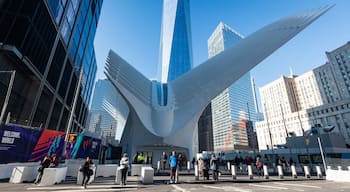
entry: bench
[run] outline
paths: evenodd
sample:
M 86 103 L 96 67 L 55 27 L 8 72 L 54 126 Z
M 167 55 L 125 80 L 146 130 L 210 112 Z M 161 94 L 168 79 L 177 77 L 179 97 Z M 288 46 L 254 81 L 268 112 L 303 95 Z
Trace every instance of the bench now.
M 151 167 L 142 167 L 141 170 L 141 179 L 143 184 L 153 184 L 154 169 Z
M 96 173 L 96 177 L 110 177 L 115 175 L 118 167 L 116 164 L 101 164 L 97 165 Z
M 134 176 L 140 176 L 141 174 L 141 168 L 144 167 L 151 167 L 152 169 L 152 165 L 150 164 L 132 164 L 131 167 L 131 175 Z
M 38 168 L 41 166 L 37 165 L 31 165 L 29 166 L 17 166 L 13 168 L 11 176 L 9 182 L 12 183 L 33 182 L 35 180 L 36 176 L 38 173 Z
M 9 179 L 11 177 L 13 169 L 18 166 L 27 166 L 40 165 L 40 162 L 25 162 L 21 163 L 12 163 L 4 164 L 0 164 L 0 179 Z
M 45 168 L 43 173 L 42 178 L 39 185 L 42 186 L 52 185 L 60 183 L 65 180 L 66 175 L 67 171 L 67 167 L 62 167 L 58 168 Z

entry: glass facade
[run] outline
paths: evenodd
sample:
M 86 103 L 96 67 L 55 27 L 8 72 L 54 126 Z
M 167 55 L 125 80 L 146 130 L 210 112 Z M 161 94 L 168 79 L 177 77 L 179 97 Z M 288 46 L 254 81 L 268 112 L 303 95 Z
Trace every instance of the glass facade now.
M 249 144 L 249 137 L 251 136 L 252 122 L 256 121 L 256 110 L 253 93 L 251 78 L 250 73 L 248 72 L 228 88 L 215 98 L 212 102 L 213 132 L 214 146 L 214 150 L 248 149 Z M 209 57 L 212 57 L 228 48 L 233 46 L 240 41 L 243 37 L 238 33 L 223 23 L 220 23 L 209 39 L 208 42 L 208 53 Z
M 96 83 L 92 100 L 91 107 L 91 111 L 89 117 L 89 131 L 96 133 L 100 135 L 110 136 L 114 136 L 116 140 L 120 140 L 123 130 L 125 126 L 129 111 L 127 104 L 109 80 L 98 80 Z
M 164 83 L 169 82 L 177 78 L 188 71 L 192 69 L 192 45 L 191 32 L 190 15 L 189 0 L 163 0 L 163 10 L 161 38 L 161 48 L 160 63 L 158 71 L 159 77 L 160 82 Z
M 2 45 L 0 49 L 0 57 L 4 59 L 0 66 L 0 70 L 16 70 L 15 83 L 7 111 L 11 113 L 11 123 L 23 124 L 29 126 L 41 127 L 56 130 L 65 130 L 78 81 L 79 71 L 83 70 L 84 76 L 76 108 L 73 132 L 79 132 L 84 127 L 88 111 L 88 107 L 97 68 L 93 42 L 103 0 L 6 0 L 0 3 L 0 41 Z M 5 76 L 0 76 L 1 88 L 0 100 L 2 101 L 4 97 L 3 93 L 7 88 L 8 81 Z

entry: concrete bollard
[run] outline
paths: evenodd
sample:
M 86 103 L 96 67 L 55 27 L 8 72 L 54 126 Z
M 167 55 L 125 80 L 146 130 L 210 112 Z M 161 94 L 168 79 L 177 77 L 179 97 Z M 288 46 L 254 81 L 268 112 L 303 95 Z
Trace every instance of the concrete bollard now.
M 323 176 L 322 174 L 321 167 L 320 166 L 316 166 L 317 177 L 320 178 L 324 177 Z
M 342 166 L 337 166 L 337 167 L 340 172 L 342 170 Z
M 263 169 L 264 177 L 265 179 L 269 179 L 268 165 L 267 167 L 267 165 L 263 165 Z
M 191 166 L 191 162 L 189 161 L 187 161 L 187 168 L 188 172 L 190 172 Z
M 160 165 L 161 165 L 160 161 L 157 161 L 157 170 L 159 174 L 160 169 Z
M 248 175 L 250 179 L 253 179 L 253 173 L 252 166 L 250 165 L 248 165 Z
M 310 171 L 308 166 L 304 166 L 304 169 L 305 177 L 309 179 L 310 177 Z
M 295 180 L 297 177 L 297 173 L 295 165 L 291 165 L 292 178 L 293 177 Z
M 346 167 L 348 168 L 348 171 L 350 171 L 350 166 Z M 329 168 L 328 167 L 328 169 L 329 169 Z
M 232 179 L 235 180 L 236 180 L 236 169 L 235 165 L 231 165 L 231 169 Z
M 230 171 L 231 165 L 229 161 L 227 163 L 227 170 Z
M 283 169 L 281 165 L 279 165 L 277 166 L 278 174 L 279 178 L 282 179 L 284 178 L 283 171 Z
M 198 165 L 195 165 L 194 170 L 195 168 L 195 180 L 199 180 L 199 174 Z

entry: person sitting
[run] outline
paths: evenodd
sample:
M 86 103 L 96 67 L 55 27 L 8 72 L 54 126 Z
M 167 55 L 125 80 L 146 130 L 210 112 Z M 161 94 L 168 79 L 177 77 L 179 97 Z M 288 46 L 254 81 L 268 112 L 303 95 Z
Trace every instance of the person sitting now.
M 52 167 L 53 168 L 58 166 L 59 162 L 59 158 L 58 158 L 56 153 L 54 151 L 51 156 L 51 162 L 50 167 Z
M 51 162 L 50 156 L 47 154 L 41 162 L 41 165 L 38 170 L 38 174 L 34 183 L 37 184 L 40 182 L 45 168 L 48 168 L 50 166 Z

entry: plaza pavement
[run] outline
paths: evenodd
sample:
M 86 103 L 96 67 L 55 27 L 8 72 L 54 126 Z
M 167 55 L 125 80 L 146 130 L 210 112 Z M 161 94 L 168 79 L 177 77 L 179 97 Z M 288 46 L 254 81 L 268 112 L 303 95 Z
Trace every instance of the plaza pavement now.
M 79 185 L 76 184 L 76 178 L 68 178 L 63 183 L 50 186 L 38 186 L 31 183 L 11 184 L 5 181 L 0 182 L 0 192 L 7 192 L 14 191 L 23 192 L 47 192 L 51 191 L 60 192 L 74 192 L 93 191 L 100 192 L 123 191 L 145 191 L 154 192 L 158 191 L 179 192 L 200 192 L 231 191 L 242 192 L 279 191 L 286 192 L 290 191 L 309 192 L 324 192 L 328 191 L 335 192 L 350 192 L 350 183 L 337 183 L 315 178 L 307 179 L 304 177 L 299 177 L 296 179 L 287 176 L 283 179 L 273 176 L 268 179 L 255 176 L 254 179 L 249 179 L 248 176 L 239 175 L 235 181 L 230 175 L 224 175 L 220 177 L 218 182 L 213 181 L 212 179 L 208 181 L 200 179 L 196 181 L 193 175 L 188 174 L 186 175 L 180 175 L 178 184 L 168 184 L 169 176 L 154 176 L 154 183 L 145 185 L 140 182 L 140 177 L 134 176 L 129 176 L 127 185 L 125 186 L 114 184 L 114 177 L 103 178 L 98 176 L 92 184 L 88 185 L 87 189 L 81 189 Z

